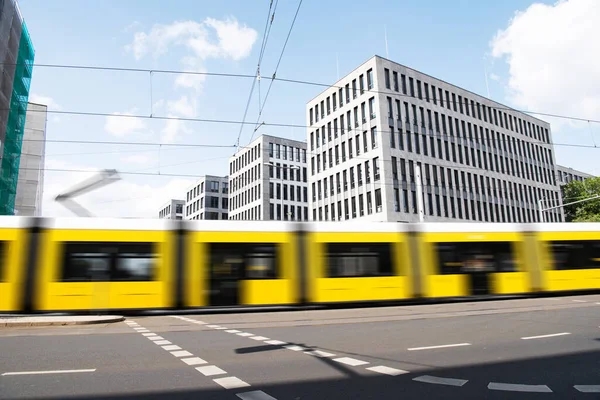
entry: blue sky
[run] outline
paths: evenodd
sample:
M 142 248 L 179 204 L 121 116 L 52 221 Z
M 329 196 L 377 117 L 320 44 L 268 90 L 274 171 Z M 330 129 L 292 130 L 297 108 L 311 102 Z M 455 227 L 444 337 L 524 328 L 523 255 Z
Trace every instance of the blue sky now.
M 487 93 L 484 66 L 487 70 L 490 95 L 495 100 L 520 108 L 599 119 L 600 86 L 584 82 L 598 76 L 600 48 L 589 37 L 597 37 L 600 11 L 595 0 L 570 0 L 564 4 L 511 0 L 499 2 L 460 1 L 407 1 L 379 0 L 366 2 L 304 0 L 279 69 L 277 77 L 332 83 L 337 79 L 336 54 L 341 77 L 375 54 L 386 55 L 383 29 L 387 29 L 389 58 L 482 95 Z M 23 0 L 19 2 L 36 50 L 36 64 L 66 64 L 96 66 L 253 74 L 256 68 L 269 1 L 131 0 L 125 1 Z M 33 100 L 45 101 L 53 110 L 150 115 L 166 115 L 241 121 L 252 81 L 248 79 L 208 77 L 202 81 L 161 74 L 152 75 L 152 100 L 149 73 L 137 73 L 36 67 L 31 90 Z M 47 143 L 47 168 L 60 169 L 94 169 L 105 168 L 163 174 L 226 175 L 233 148 L 210 149 Z M 109 120 L 105 117 L 61 115 L 49 115 L 47 130 L 48 139 L 234 145 L 240 125 L 136 119 Z M 183 197 L 185 188 L 195 180 L 187 177 L 122 175 L 123 181 L 81 200 L 96 215 L 129 216 L 155 216 L 161 203 L 172 197 Z M 318 87 L 275 82 L 260 121 L 304 125 L 305 103 L 323 89 Z M 278 5 L 261 67 L 262 75 L 272 75 L 298 4 L 296 0 L 280 0 Z M 555 143 L 600 144 L 599 124 L 571 124 L 547 118 L 553 125 Z M 44 215 L 70 215 L 51 202 L 52 196 L 89 173 L 46 172 Z M 600 173 L 598 164 L 593 161 L 599 150 L 559 146 L 556 150 L 557 162 L 592 173 Z M 305 129 L 262 127 L 258 132 L 305 140 Z M 255 122 L 258 115 L 258 90 L 255 90 L 247 120 Z M 248 144 L 253 128 L 244 127 L 240 144 Z M 259 87 L 263 98 L 269 83 L 263 79 Z M 503 29 L 504 35 L 494 42 L 495 35 Z M 522 16 L 511 21 L 518 10 Z M 576 74 L 563 74 L 572 69 Z

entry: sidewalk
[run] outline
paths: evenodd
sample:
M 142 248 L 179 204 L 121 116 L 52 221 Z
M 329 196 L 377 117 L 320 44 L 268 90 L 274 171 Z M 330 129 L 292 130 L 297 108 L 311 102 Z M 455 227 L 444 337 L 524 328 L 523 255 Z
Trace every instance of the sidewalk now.
M 111 323 L 123 321 L 125 318 L 122 316 L 108 315 L 110 316 L 34 316 L 12 317 L 4 317 L 0 316 L 0 328 L 5 327 L 43 326 L 83 325 L 90 324 L 94 324 Z

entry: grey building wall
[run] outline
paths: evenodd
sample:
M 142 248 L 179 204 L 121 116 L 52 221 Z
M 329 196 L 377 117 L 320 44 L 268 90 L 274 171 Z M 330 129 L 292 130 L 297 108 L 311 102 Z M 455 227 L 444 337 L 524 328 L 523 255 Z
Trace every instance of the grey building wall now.
M 185 212 L 185 219 L 189 219 L 224 220 L 228 219 L 229 188 L 228 177 L 206 175 L 195 183 L 186 193 Z
M 15 204 L 16 215 L 23 216 L 42 216 L 42 203 L 43 195 L 46 135 L 47 115 L 47 105 L 28 103 L 24 133 L 22 146 Z
M 557 178 L 557 182 L 561 187 L 569 183 L 574 180 L 582 181 L 586 179 L 594 176 L 590 174 L 570 168 L 565 166 L 557 165 L 556 168 Z
M 230 219 L 243 220 L 287 220 L 304 221 L 308 219 L 308 174 L 306 166 L 306 143 L 289 139 L 267 135 L 262 135 L 247 146 L 232 156 L 229 161 L 230 171 Z
M 162 219 L 183 220 L 184 214 L 185 200 L 172 199 L 168 202 L 162 206 L 158 214 L 158 218 Z
M 560 191 L 554 175 L 555 161 L 549 124 L 463 89 L 378 56 L 374 56 L 307 104 L 306 115 L 310 161 L 309 166 L 313 217 L 317 220 L 342 220 L 360 218 L 365 220 L 413 222 L 418 220 L 416 201 L 415 167 L 421 168 L 425 221 L 529 222 L 538 220 L 537 199 L 549 199 L 560 203 Z M 562 211 L 549 211 L 546 220 L 563 221 Z

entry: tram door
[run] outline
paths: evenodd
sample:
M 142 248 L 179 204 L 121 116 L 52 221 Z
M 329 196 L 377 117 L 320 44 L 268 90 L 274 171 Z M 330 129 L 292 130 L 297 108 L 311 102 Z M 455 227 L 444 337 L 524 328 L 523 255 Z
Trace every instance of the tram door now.
M 511 244 L 510 242 L 481 242 L 477 243 L 463 242 L 458 243 L 438 243 L 437 247 L 440 264 L 440 269 L 442 274 L 462 274 L 467 275 L 467 282 L 470 295 L 485 295 L 492 293 L 492 273 L 503 272 L 512 272 L 516 270 Z
M 239 304 L 240 280 L 242 278 L 244 267 L 244 255 L 239 248 L 232 248 L 232 244 L 222 244 L 211 244 L 210 249 L 210 295 L 209 304 L 212 306 L 226 306 Z

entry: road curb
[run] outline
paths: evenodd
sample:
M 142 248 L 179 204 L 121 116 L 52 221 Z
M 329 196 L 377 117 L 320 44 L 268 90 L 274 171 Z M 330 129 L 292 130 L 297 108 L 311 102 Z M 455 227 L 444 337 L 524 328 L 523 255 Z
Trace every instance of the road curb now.
M 84 317 L 81 316 L 77 317 L 31 317 L 9 318 L 0 318 L 0 328 L 5 327 L 26 327 L 49 326 L 85 325 L 121 322 L 125 320 L 125 316 L 112 316 Z

